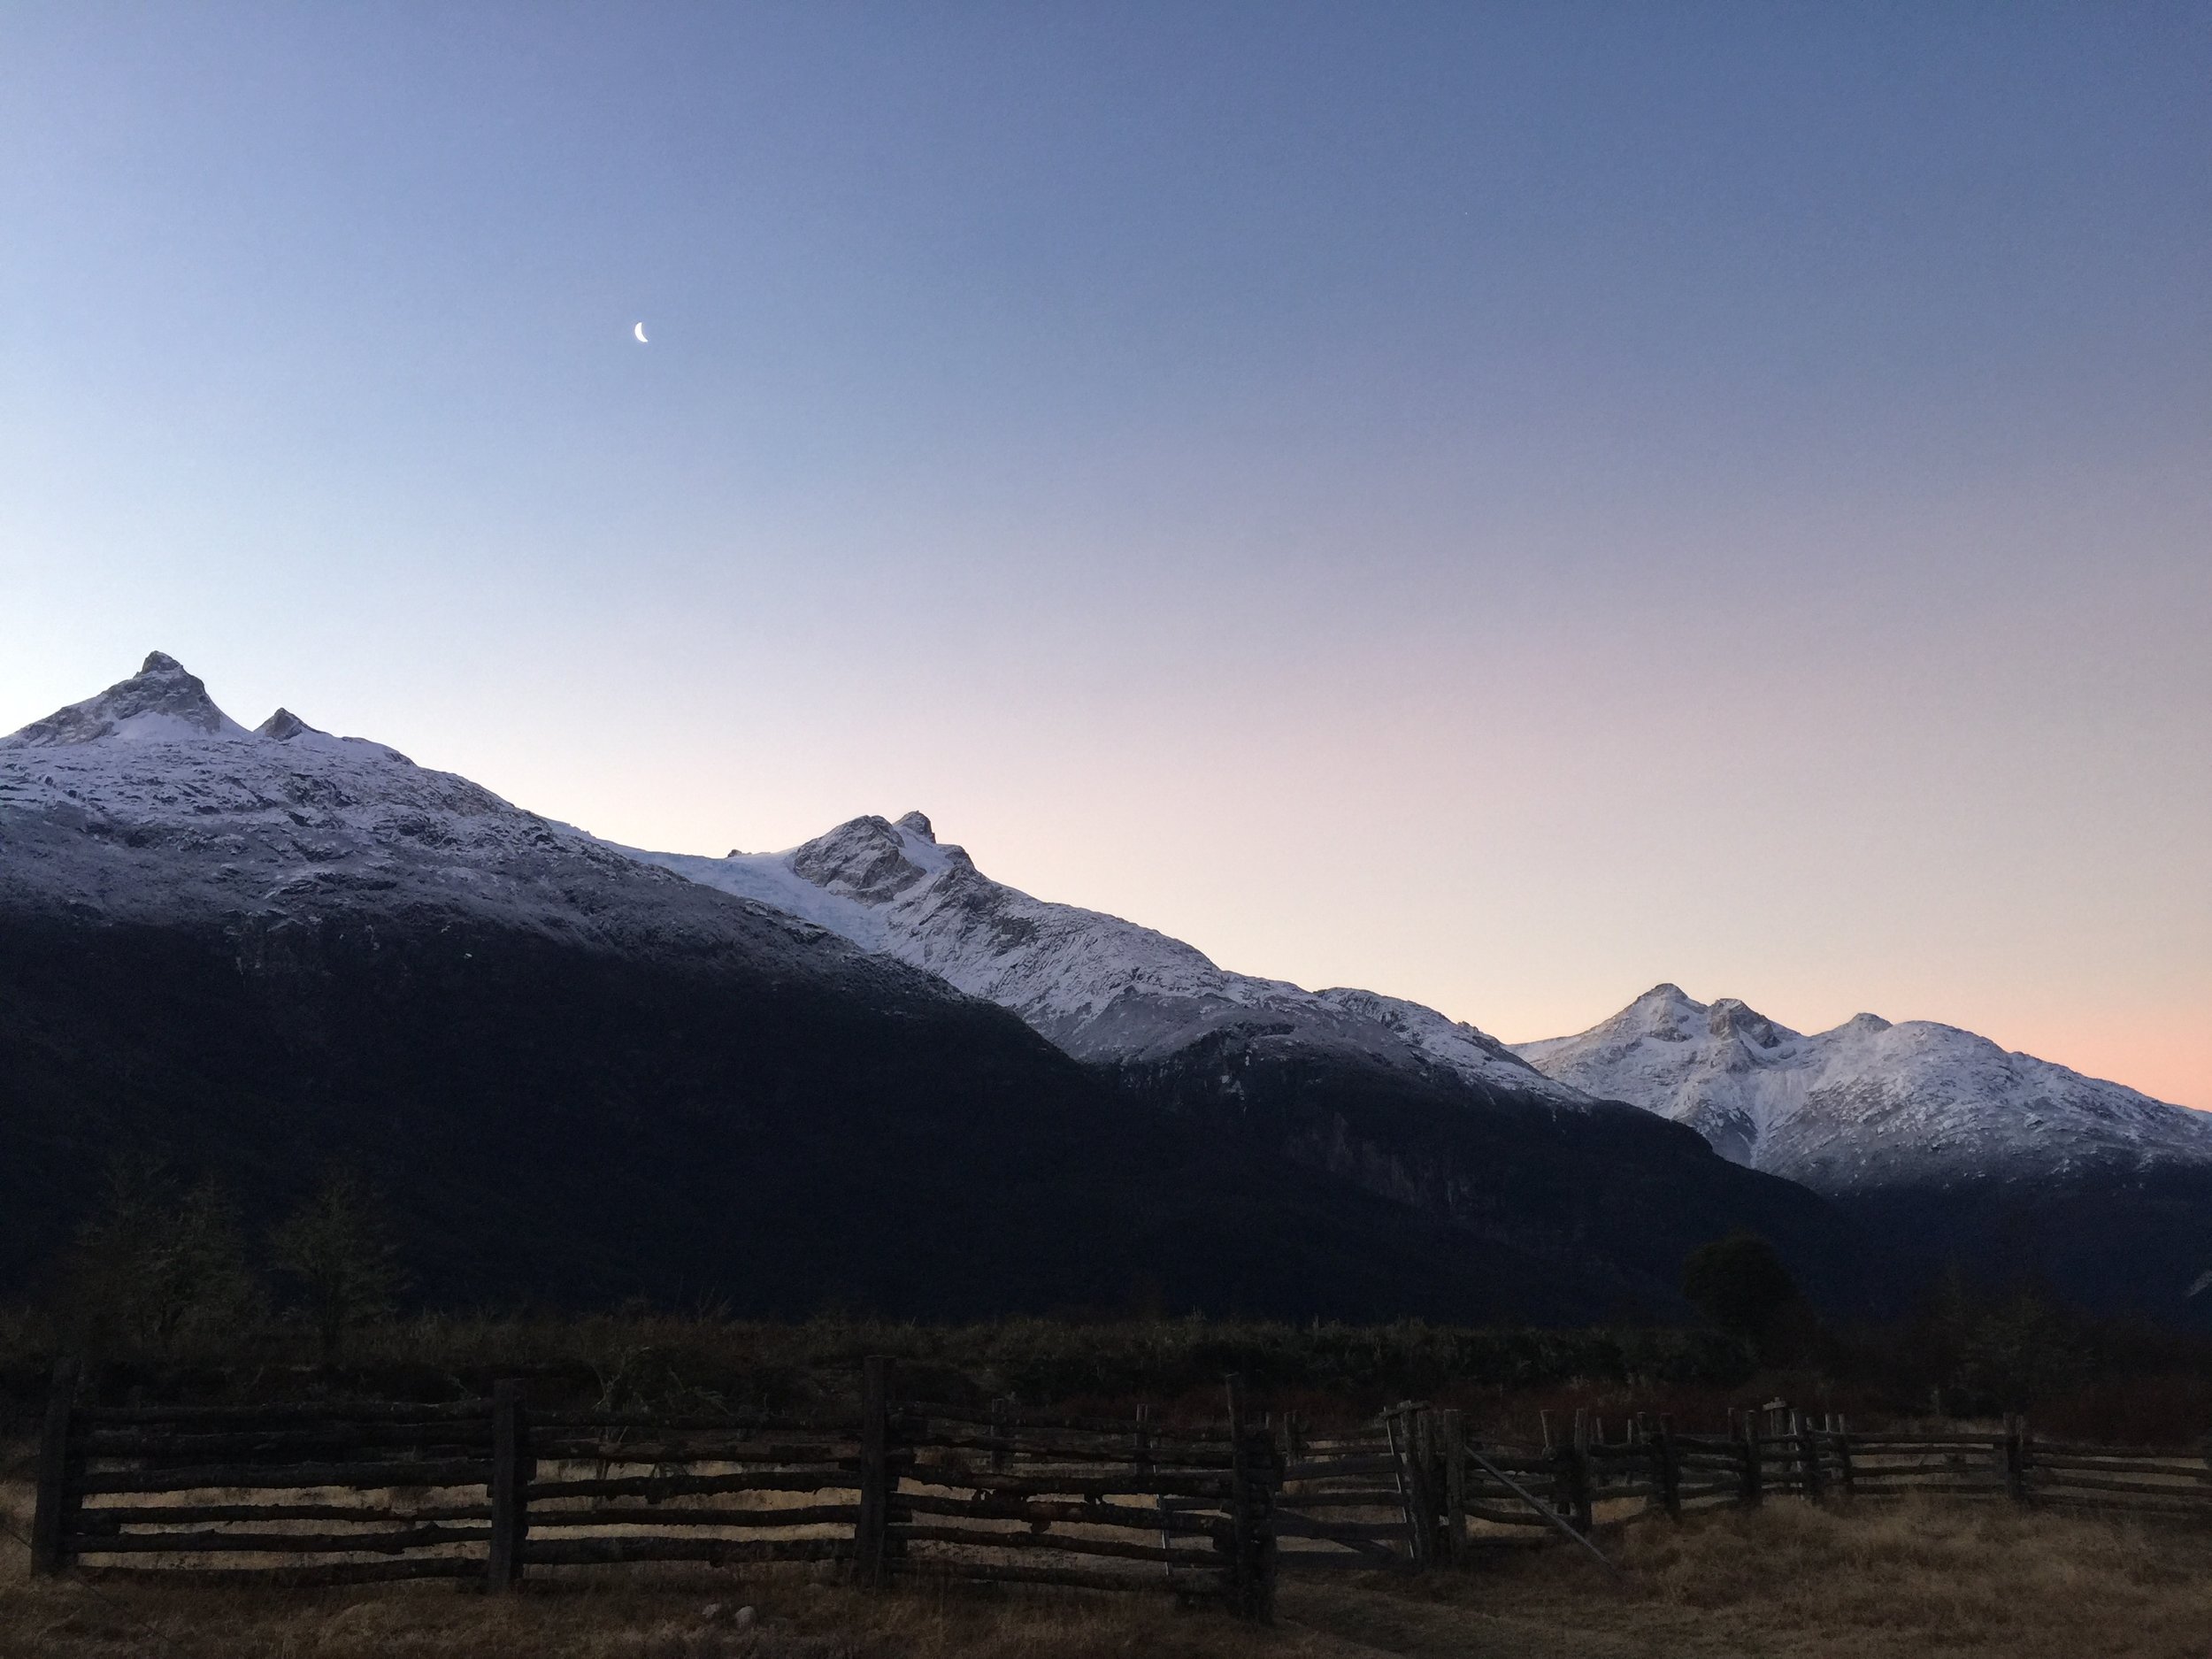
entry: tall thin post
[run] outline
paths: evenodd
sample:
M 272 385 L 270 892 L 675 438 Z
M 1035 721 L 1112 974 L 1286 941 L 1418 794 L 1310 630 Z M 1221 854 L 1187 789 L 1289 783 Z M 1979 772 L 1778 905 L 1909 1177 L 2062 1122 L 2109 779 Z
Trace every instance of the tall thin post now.
M 1383 1418 L 1393 1463 L 1393 1477 L 1407 1534 L 1409 1558 L 1417 1566 L 1421 1559 L 1421 1533 L 1417 1519 L 1417 1501 L 1409 1473 L 1409 1453 L 1405 1440 L 1404 1406 L 1387 1409 Z
M 1433 1475 L 1432 1415 L 1427 1407 L 1409 1403 L 1402 1409 L 1405 1451 L 1404 1463 L 1407 1477 L 1407 1511 L 1411 1528 L 1413 1557 L 1417 1567 L 1432 1564 L 1438 1557 L 1436 1489 Z
M 525 1442 L 526 1432 L 519 1382 L 500 1379 L 494 1384 L 492 1426 L 491 1526 L 486 1564 L 486 1589 L 495 1595 L 511 1591 L 522 1576 L 524 1548 L 527 1534 L 527 1484 L 531 1475 Z
M 1260 1539 L 1261 1498 L 1251 1462 L 1242 1375 L 1232 1374 L 1225 1379 L 1231 1445 L 1231 1606 L 1237 1617 L 1263 1623 L 1271 1619 L 1271 1590 Z
M 1575 1531 L 1587 1534 L 1594 1523 L 1594 1500 L 1591 1488 L 1589 1459 L 1587 1454 L 1588 1420 L 1586 1411 L 1576 1411 L 1572 1436 L 1554 1448 L 1552 1458 L 1559 1489 L 1560 1509 Z
M 69 1454 L 70 1430 L 80 1371 L 76 1359 L 64 1356 L 54 1365 L 38 1457 L 36 1494 L 32 1532 L 30 1571 L 35 1576 L 50 1576 L 60 1572 L 65 1563 L 62 1541 L 73 1507 L 69 1489 L 72 1462 Z
M 1010 1422 L 1012 1402 L 1006 1395 L 993 1398 L 990 1405 L 991 1428 L 990 1467 L 994 1473 L 1003 1472 L 1007 1466 L 1010 1440 Z
M 1656 1436 L 1658 1481 L 1662 1506 L 1670 1518 L 1678 1522 L 1682 1513 L 1680 1490 L 1680 1459 L 1671 1415 L 1663 1414 L 1658 1417 Z
M 887 1582 L 889 1501 L 889 1358 L 872 1355 L 863 1360 L 858 1517 L 855 1534 L 855 1577 L 861 1586 L 876 1587 Z
M 2016 1503 L 2024 1504 L 2029 1501 L 2024 1450 L 2024 1423 L 2023 1418 L 2008 1415 L 2006 1419 L 2006 1432 L 2002 1445 L 2003 1471 L 2007 1495 Z
M 1758 1416 L 1747 1410 L 1743 1420 L 1744 1476 L 1742 1502 L 1744 1507 L 1754 1509 L 1760 1507 L 1763 1495 L 1763 1477 Z
M 1445 1556 L 1455 1565 L 1463 1564 L 1467 1555 L 1467 1520 L 1465 1506 L 1466 1471 L 1466 1445 L 1461 1410 L 1448 1408 L 1438 1413 L 1438 1430 L 1442 1440 L 1443 1473 L 1445 1490 Z
M 1809 1502 L 1817 1504 L 1823 1498 L 1823 1473 L 1820 1462 L 1818 1437 L 1806 1420 L 1800 1419 L 1796 1439 L 1798 1456 L 1802 1475 L 1804 1494 Z
M 1134 1436 L 1135 1468 L 1141 1478 L 1150 1476 L 1154 1471 L 1152 1427 L 1149 1405 L 1141 1403 L 1136 1407 Z M 1154 1506 L 1162 1524 L 1159 1538 L 1161 1548 L 1164 1551 L 1172 1548 L 1172 1536 L 1166 1524 L 1168 1510 L 1164 1494 L 1154 1493 Z M 1162 1577 L 1171 1576 L 1171 1564 L 1163 1562 Z

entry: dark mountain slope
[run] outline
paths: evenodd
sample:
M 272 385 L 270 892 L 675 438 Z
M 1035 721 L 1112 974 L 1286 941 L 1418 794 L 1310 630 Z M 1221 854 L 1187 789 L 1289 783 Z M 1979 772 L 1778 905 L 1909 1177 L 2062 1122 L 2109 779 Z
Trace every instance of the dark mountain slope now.
M 1674 1309 L 1674 1274 L 1687 1249 L 1740 1226 L 1770 1236 L 1811 1292 L 1839 1310 L 1863 1306 L 1882 1277 L 1862 1242 L 1803 1187 L 1727 1164 L 1695 1134 L 1548 1078 L 1480 1031 L 1414 1003 L 1351 988 L 1315 991 L 1224 971 L 1190 945 L 1109 915 L 1034 898 L 983 875 L 962 849 L 940 843 L 927 818 L 915 812 L 897 820 L 856 818 L 787 853 L 703 857 L 639 855 L 703 884 L 802 915 L 886 957 L 906 962 L 1007 1008 L 1114 1084 L 1119 1094 L 1222 1138 L 1245 1155 L 1287 1159 L 1417 1210 L 1470 1241 L 1500 1242 L 1553 1263 L 1606 1271 L 1616 1309 Z
M 375 745 L 334 738 L 282 714 L 252 733 L 227 720 L 179 664 L 157 656 L 134 679 L 0 743 L 0 1282 L 22 1286 L 65 1241 L 118 1155 L 157 1154 L 226 1182 L 257 1224 L 280 1211 L 334 1158 L 365 1166 L 401 1211 L 421 1291 L 437 1302 L 722 1299 L 739 1310 L 795 1314 L 834 1300 L 889 1312 L 948 1316 L 1156 1301 L 1168 1307 L 1298 1316 L 1588 1318 L 1630 1302 L 1664 1305 L 1679 1254 L 1567 1248 L 1540 1227 L 1465 1228 L 1194 1117 L 1149 1109 L 991 1004 L 779 910 L 679 878 Z

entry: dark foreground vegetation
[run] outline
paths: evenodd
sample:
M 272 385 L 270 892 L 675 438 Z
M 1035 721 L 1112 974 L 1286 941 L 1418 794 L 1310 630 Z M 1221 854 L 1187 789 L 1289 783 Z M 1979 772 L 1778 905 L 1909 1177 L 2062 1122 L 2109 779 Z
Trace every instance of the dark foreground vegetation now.
M 757 1321 L 710 1307 L 681 1315 L 638 1304 L 590 1314 L 560 1310 L 410 1310 L 407 1253 L 375 1191 L 338 1169 L 257 1237 L 213 1186 L 181 1187 L 156 1164 L 125 1165 L 35 1295 L 0 1308 L 0 1413 L 21 1419 L 39 1408 L 56 1358 L 81 1360 L 90 1399 L 211 1402 L 350 1395 L 430 1401 L 487 1393 L 495 1379 L 524 1379 L 536 1398 L 606 1409 L 807 1409 L 849 1397 L 864 1356 L 891 1356 L 914 1386 L 934 1398 L 1117 1413 L 1137 1405 L 1194 1420 L 1217 1412 L 1224 1374 L 1240 1373 L 1257 1411 L 1296 1411 L 1310 1422 L 1351 1421 L 1408 1398 L 1461 1409 L 1477 1431 L 1521 1442 L 1540 1438 L 1542 1411 L 1672 1415 L 1686 1432 L 1724 1425 L 1731 1410 L 1781 1399 L 1805 1411 L 1869 1423 L 2028 1414 L 2045 1432 L 2144 1445 L 2192 1442 L 2212 1432 L 2212 1337 L 2085 1314 L 2026 1285 L 1988 1286 L 1954 1269 L 1922 1288 L 1909 1316 L 1883 1324 L 1824 1321 L 1762 1240 L 1739 1233 L 1694 1250 L 1681 1268 L 1682 1292 L 1702 1322 L 1578 1326 L 1077 1315 L 929 1324 L 832 1308 L 802 1321 Z
M 163 1349 L 119 1345 L 88 1351 L 88 1396 L 117 1404 L 137 1400 L 221 1402 L 348 1396 L 438 1400 L 485 1393 L 496 1378 L 526 1379 L 534 1398 L 610 1409 L 808 1409 L 847 1399 L 864 1355 L 889 1354 L 923 1392 L 952 1402 L 1010 1397 L 1028 1406 L 1113 1415 L 1145 1402 L 1171 1419 L 1202 1420 L 1218 1414 L 1222 1376 L 1240 1371 L 1260 1411 L 1295 1410 L 1311 1423 L 1348 1422 L 1409 1397 L 1458 1408 L 1480 1432 L 1521 1442 L 1540 1438 L 1540 1412 L 1583 1409 L 1623 1422 L 1638 1412 L 1672 1414 L 1686 1430 L 1717 1428 L 1732 1410 L 1781 1398 L 1810 1413 L 1842 1412 L 1856 1423 L 1985 1417 L 2019 1410 L 2051 1434 L 2147 1445 L 2193 1442 L 2212 1431 L 2212 1342 L 2143 1327 L 2098 1322 L 2028 1298 L 1984 1301 L 1962 1291 L 1901 1325 L 1816 1331 L 1804 1349 L 1763 1355 L 1759 1344 L 1714 1328 L 1623 1327 L 1570 1330 L 1448 1326 L 1412 1321 L 1371 1326 L 1185 1318 L 1102 1321 L 1030 1319 L 937 1326 L 832 1315 L 789 1325 L 627 1310 L 589 1316 L 425 1314 L 380 1321 L 359 1330 L 341 1356 L 325 1358 L 311 1328 L 270 1316 L 226 1330 L 199 1329 Z M 0 1402 L 19 1425 L 35 1417 L 56 1357 L 73 1348 L 49 1310 L 0 1311 Z

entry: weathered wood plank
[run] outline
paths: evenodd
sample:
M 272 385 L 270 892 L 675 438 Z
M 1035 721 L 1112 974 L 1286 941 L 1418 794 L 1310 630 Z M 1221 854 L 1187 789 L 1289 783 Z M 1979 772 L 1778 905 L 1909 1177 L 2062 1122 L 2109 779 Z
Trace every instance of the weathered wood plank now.
M 1148 1472 L 1135 1470 L 1108 1475 L 1033 1475 L 1019 1472 L 1001 1473 L 919 1463 L 904 1471 L 904 1479 L 918 1484 L 1028 1495 L 1083 1494 L 1189 1496 L 1225 1499 L 1231 1494 L 1228 1476 L 1180 1474 L 1170 1471 Z
M 2142 1494 L 2201 1505 L 2212 1505 L 2212 1494 L 2200 1488 L 2176 1485 L 2154 1485 L 2141 1481 L 2110 1480 L 2070 1474 L 2046 1482 L 2037 1481 L 2032 1489 L 2036 1499 L 2048 1498 L 2066 1490 Z
M 1092 1539 L 1052 1532 L 998 1531 L 909 1522 L 891 1527 L 892 1535 L 903 1541 L 955 1545 L 994 1550 L 1036 1551 L 1159 1563 L 1210 1563 L 1217 1559 L 1210 1549 L 1179 1549 L 1111 1539 Z
M 810 1492 L 858 1489 L 857 1475 L 847 1471 L 833 1469 L 811 1471 L 746 1471 L 726 1474 L 637 1476 L 539 1479 L 529 1483 L 530 1503 L 571 1498 L 630 1497 L 664 1498 L 726 1494 L 749 1491 Z
M 492 1527 L 430 1525 L 383 1532 L 312 1533 L 214 1531 L 77 1534 L 65 1540 L 65 1547 L 90 1555 L 244 1553 L 265 1554 L 397 1554 L 419 1548 L 488 1542 L 492 1535 Z
M 79 1529 L 89 1534 L 128 1525 L 192 1525 L 233 1522 L 357 1522 L 363 1525 L 403 1525 L 490 1519 L 492 1512 L 489 1503 L 439 1505 L 404 1509 L 382 1506 L 273 1502 L 263 1504 L 188 1504 L 150 1506 L 86 1506 L 79 1510 L 74 1521 Z
M 534 1425 L 533 1447 L 540 1462 L 570 1462 L 642 1465 L 694 1463 L 778 1466 L 850 1463 L 856 1471 L 859 1454 L 857 1441 L 830 1440 L 812 1441 L 719 1443 L 706 1439 L 623 1442 L 537 1433 Z
M 1211 1538 L 1225 1534 L 1229 1523 L 1227 1519 L 1161 1510 L 1148 1505 L 1064 1502 L 1034 1500 L 985 1499 L 981 1501 L 901 1492 L 890 1499 L 894 1512 L 1018 1521 L 1044 1525 L 1062 1524 L 1112 1526 L 1148 1532 Z
M 482 1570 L 480 1560 L 470 1557 L 419 1555 L 379 1562 L 242 1567 L 104 1566 L 88 1572 L 96 1583 L 111 1580 L 156 1582 L 166 1585 L 223 1586 L 326 1587 L 419 1579 L 480 1578 Z
M 710 1564 L 844 1560 L 852 1558 L 854 1545 L 849 1538 L 803 1540 L 710 1539 L 690 1536 L 675 1538 L 655 1537 L 529 1539 L 524 1545 L 522 1558 L 526 1565 L 615 1564 L 675 1561 L 698 1562 Z
M 192 1406 L 81 1407 L 78 1417 L 86 1425 L 172 1424 L 187 1425 L 238 1424 L 256 1425 L 291 1423 L 334 1425 L 406 1423 L 439 1424 L 470 1418 L 489 1419 L 492 1402 L 480 1399 L 441 1404 L 388 1402 L 273 1403 L 252 1405 Z
M 187 1463 L 249 1461 L 353 1461 L 357 1454 L 370 1457 L 403 1452 L 427 1457 L 485 1455 L 489 1444 L 489 1426 L 442 1423 L 430 1425 L 364 1425 L 308 1428 L 227 1428 L 219 1432 L 165 1432 L 140 1428 L 89 1430 L 75 1437 L 75 1450 L 83 1456 L 102 1459 L 145 1458 Z
M 2170 1476 L 2202 1483 L 2212 1482 L 2212 1472 L 2200 1457 L 2189 1463 L 2094 1459 L 2068 1455 L 2050 1455 L 2039 1445 L 2026 1464 L 2031 1475 L 2059 1471 L 2089 1474 L 2132 1474 Z
M 444 1462 L 268 1465 L 236 1464 L 181 1467 L 155 1471 L 94 1471 L 73 1484 L 81 1494 L 142 1494 L 205 1490 L 288 1490 L 325 1487 L 345 1487 L 367 1490 L 483 1485 L 491 1478 L 488 1460 L 458 1460 Z
M 528 1512 L 532 1533 L 561 1529 L 624 1525 L 680 1528 L 695 1527 L 769 1530 L 826 1525 L 853 1525 L 860 1518 L 860 1506 L 856 1502 L 772 1509 L 688 1508 L 671 1504 L 580 1509 L 553 1509 L 539 1503 Z

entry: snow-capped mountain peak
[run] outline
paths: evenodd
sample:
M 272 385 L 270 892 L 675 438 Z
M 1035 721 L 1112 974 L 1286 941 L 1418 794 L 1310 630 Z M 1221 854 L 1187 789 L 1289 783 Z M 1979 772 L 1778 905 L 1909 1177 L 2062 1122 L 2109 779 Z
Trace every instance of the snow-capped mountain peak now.
M 1079 1059 L 1106 1064 L 1147 1064 L 1182 1051 L 1213 1034 L 1235 1030 L 1360 1056 L 1386 1066 L 1444 1071 L 1470 1083 L 1577 1109 L 1590 1103 L 1578 1090 L 1552 1081 L 1479 1030 L 1417 1004 L 1352 989 L 1310 992 L 1294 985 L 1225 972 L 1188 943 L 1110 915 L 1040 900 L 982 875 L 962 847 L 938 842 L 929 818 L 916 810 L 894 822 L 874 815 L 853 819 L 797 848 L 778 854 L 734 854 L 721 859 L 648 853 L 636 855 L 697 880 L 784 910 L 941 977 L 962 991 L 1000 1003 Z
M 88 699 L 65 707 L 0 740 L 0 748 L 48 748 L 108 741 L 137 743 L 244 740 L 253 735 L 217 707 L 202 681 L 168 655 L 157 651 L 149 655 L 138 672 Z
M 397 750 L 365 739 L 337 736 L 311 725 L 281 706 L 254 731 L 254 735 L 306 749 L 328 749 L 361 757 L 374 757 L 410 765 L 413 763 Z
M 1691 1125 L 1730 1159 L 1836 1193 L 1872 1185 L 2140 1165 L 2150 1160 L 2212 1163 L 2212 1116 L 2181 1109 L 1931 1021 L 1893 1023 L 1865 1012 L 1825 1033 L 1801 1035 L 1731 997 L 1701 1005 L 1672 985 L 1658 986 L 1601 1024 L 1575 1036 L 1516 1046 L 1516 1052 L 1551 1077 Z

